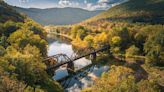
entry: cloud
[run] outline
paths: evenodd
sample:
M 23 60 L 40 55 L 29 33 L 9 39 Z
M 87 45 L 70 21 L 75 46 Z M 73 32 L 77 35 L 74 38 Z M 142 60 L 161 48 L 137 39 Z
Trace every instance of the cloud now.
M 52 8 L 57 7 L 59 8 L 68 7 L 81 8 L 89 10 L 105 10 L 113 6 L 120 4 L 120 2 L 126 1 L 128 0 L 5 0 L 8 4 L 20 7 L 28 8 L 32 7 L 33 8 Z
M 92 10 L 105 10 L 111 7 L 112 6 L 108 4 L 109 2 L 109 0 L 99 0 L 95 3 L 88 3 L 87 5 L 87 9 Z
M 91 4 L 87 4 L 87 8 L 90 10 L 105 10 L 109 8 L 110 7 L 112 7 L 106 3 L 101 3 L 93 4 L 89 3 Z
M 81 8 L 89 10 L 104 10 L 108 9 L 113 6 L 118 5 L 118 2 L 122 1 L 126 1 L 124 0 L 59 0 L 58 3 L 58 5 L 56 6 L 61 7 L 70 7 Z
M 26 3 L 30 1 L 28 0 L 19 0 L 19 2 L 24 3 Z
M 99 0 L 98 3 L 108 3 L 110 1 L 108 0 Z
M 67 6 L 71 5 L 71 2 L 68 0 L 61 0 L 57 3 L 62 6 Z
M 79 3 L 74 1 L 75 0 L 59 0 L 58 5 L 58 7 L 78 7 L 79 5 Z
M 77 1 L 79 0 L 59 0 L 58 5 L 58 7 L 72 7 L 81 8 L 89 10 L 104 10 L 110 7 L 107 3 L 109 1 L 107 0 L 98 0 L 94 2 L 91 2 L 91 0 L 84 0 L 83 2 L 79 2 L 83 0 L 81 0 Z

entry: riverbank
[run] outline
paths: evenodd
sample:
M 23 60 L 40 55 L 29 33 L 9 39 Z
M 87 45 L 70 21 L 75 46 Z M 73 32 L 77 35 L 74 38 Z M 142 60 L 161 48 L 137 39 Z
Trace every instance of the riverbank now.
M 72 79 L 71 83 L 69 84 L 67 88 L 63 89 L 66 90 L 69 92 L 73 91 L 72 92 L 76 91 L 79 92 L 83 89 L 91 86 L 94 85 L 95 81 L 100 80 L 102 74 L 107 74 L 111 72 L 103 73 L 105 72 L 98 72 L 96 71 L 100 71 L 105 68 L 101 67 L 98 67 L 101 65 L 102 66 L 108 66 L 110 70 L 114 66 L 119 67 L 123 67 L 128 69 L 132 69 L 134 71 L 134 75 L 136 78 L 136 80 L 138 80 L 146 78 L 149 74 L 146 73 L 145 69 L 141 65 L 134 63 L 128 64 L 130 63 L 123 62 L 118 58 L 121 56 L 126 56 L 124 55 L 115 55 L 117 58 L 111 56 L 111 58 L 108 54 L 100 53 L 102 54 L 98 54 L 96 61 L 93 61 L 91 62 L 95 64 L 93 65 L 99 65 L 99 66 L 95 67 L 93 72 L 86 73 L 87 72 L 81 72 L 77 74 L 72 76 L 71 79 Z M 64 53 L 70 56 L 71 56 L 72 53 L 77 52 L 73 49 L 72 45 L 73 46 L 70 42 L 68 43 L 63 42 L 56 39 L 57 40 L 52 40 L 55 42 L 51 42 L 50 49 L 49 49 L 52 53 L 50 54 Z M 75 61 L 75 66 L 88 66 L 89 63 L 85 62 L 85 60 Z M 66 73 L 66 69 L 59 69 L 56 75 L 59 77 L 61 77 Z M 92 67 L 87 67 L 87 69 L 93 69 Z M 100 76 L 97 76 L 97 72 L 98 74 Z M 79 76 L 83 76 L 81 77 L 79 79 Z M 85 73 L 87 76 L 84 76 Z M 141 57 L 137 57 L 135 58 L 139 58 Z M 87 58 L 89 57 L 85 58 L 88 60 Z M 85 67 L 84 69 L 86 69 Z M 111 75 L 110 77 L 112 77 Z M 72 78 L 73 77 L 73 80 Z
M 71 36 L 64 34 L 54 32 L 52 33 L 53 32 L 47 34 L 51 34 L 64 37 L 68 39 L 73 40 L 73 38 Z
M 106 72 L 107 68 L 108 70 L 109 68 L 103 66 L 110 66 L 103 64 L 95 63 L 95 61 L 89 59 L 89 57 L 87 57 L 74 61 L 74 65 L 77 71 L 77 73 L 72 75 L 71 76 L 72 81 L 71 82 L 68 86 L 68 87 L 63 90 L 67 90 L 67 92 L 71 92 L 76 90 L 80 90 L 78 92 L 84 88 L 90 87 L 86 85 L 93 85 L 94 81 L 101 76 L 102 73 Z M 51 56 L 60 53 L 66 54 L 69 57 L 76 53 L 76 48 L 72 45 L 70 41 L 68 43 L 65 39 L 64 41 L 60 38 L 62 37 L 57 38 L 55 38 L 59 36 L 52 37 L 53 35 L 49 38 L 47 38 L 49 44 L 48 51 L 48 56 Z M 63 78 L 68 75 L 67 71 L 65 67 L 61 67 L 55 71 L 55 74 L 53 78 L 55 80 L 61 78 Z M 89 71 L 88 73 L 88 70 L 92 70 L 94 71 Z M 99 61 L 101 57 L 100 55 L 99 59 Z M 106 60 L 102 60 L 105 62 L 106 62 Z M 98 66 L 101 65 L 101 67 Z M 85 85 L 82 85 L 83 84 Z
M 48 34 L 53 35 L 60 36 L 65 38 L 71 40 L 71 44 L 75 47 L 80 49 L 81 48 L 86 48 L 87 47 L 87 43 L 86 43 L 83 41 L 82 40 L 73 38 L 69 35 L 59 33 L 53 32 L 47 32 Z

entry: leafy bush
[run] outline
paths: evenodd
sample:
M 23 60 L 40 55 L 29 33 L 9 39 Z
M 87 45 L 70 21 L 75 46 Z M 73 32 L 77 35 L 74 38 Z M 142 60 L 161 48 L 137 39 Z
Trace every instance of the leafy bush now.
M 164 55 L 163 52 L 164 54 L 164 29 L 162 29 L 158 31 L 153 35 L 150 35 L 148 38 L 148 39 L 144 45 L 144 49 L 147 55 L 149 61 L 153 63 L 154 64 L 158 64 L 159 63 L 164 64 L 164 57 L 163 59 Z
M 140 52 L 139 48 L 138 48 L 134 45 L 130 46 L 126 51 L 126 57 L 136 56 L 139 55 L 139 50 Z

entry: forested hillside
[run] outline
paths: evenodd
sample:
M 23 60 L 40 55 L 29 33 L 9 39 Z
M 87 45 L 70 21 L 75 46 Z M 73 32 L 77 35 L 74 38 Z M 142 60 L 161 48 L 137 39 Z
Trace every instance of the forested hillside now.
M 73 24 L 78 23 L 82 21 L 92 17 L 96 15 L 101 12 L 102 12 L 102 10 L 90 11 L 78 8 L 72 8 L 68 7 L 64 8 L 56 8 L 42 9 L 30 8 L 28 9 L 24 8 L 14 7 L 15 10 L 21 13 L 24 13 L 25 14 L 39 23 L 43 25 L 60 25 Z
M 164 13 L 163 11 L 164 7 L 164 0 L 129 0 L 129 1 L 124 3 L 120 5 L 118 5 L 102 13 L 101 13 L 94 17 L 88 20 L 89 21 L 91 21 L 103 19 L 114 20 L 112 21 L 117 20 L 122 20 L 126 21 L 124 20 L 131 22 L 141 22 L 158 23 L 164 23 L 164 17 L 163 19 Z
M 1 3 L 4 1 L 0 0 L 1 4 L 0 5 L 0 22 L 4 23 L 5 22 L 8 20 L 16 21 L 19 22 L 23 22 L 24 18 L 23 20 L 23 16 L 22 16 L 14 10 L 9 7 L 11 6 L 9 6 L 5 3 Z M 7 10 L 7 11 L 6 12 L 6 10 Z
M 21 15 L 14 10 L 2 0 L 0 0 L 0 92 L 36 92 L 34 91 L 41 92 L 61 92 L 62 90 L 58 83 L 56 81 L 52 80 L 50 76 L 45 72 L 46 66 L 44 61 L 43 63 L 43 56 L 44 58 L 47 54 L 47 43 L 45 39 L 46 35 L 46 34 L 43 29 L 42 26 L 32 20 L 31 19 Z

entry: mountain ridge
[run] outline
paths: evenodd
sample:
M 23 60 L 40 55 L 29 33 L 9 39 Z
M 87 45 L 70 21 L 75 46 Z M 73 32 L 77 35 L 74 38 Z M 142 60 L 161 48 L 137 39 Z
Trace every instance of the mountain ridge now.
M 69 7 L 63 8 L 51 8 L 45 9 L 31 8 L 27 8 L 13 7 L 15 10 L 21 13 L 24 13 L 25 14 L 34 20 L 43 25 L 60 25 L 73 24 L 78 23 L 89 18 L 94 16 L 101 12 L 102 12 L 102 10 L 92 11 L 86 10 L 79 8 L 73 8 Z
M 11 7 L 2 0 L 0 0 L 0 22 L 4 23 L 5 22 L 9 20 L 23 22 L 24 21 L 24 17 L 18 13 L 14 10 L 11 8 L 13 7 Z
M 164 23 L 163 20 L 164 22 L 164 11 L 163 13 L 164 7 L 164 0 L 130 0 L 114 7 L 110 8 L 110 9 L 99 14 L 85 21 L 85 22 L 89 22 L 98 20 L 102 19 L 115 20 L 127 20 L 131 22 L 149 22 L 160 23 Z

